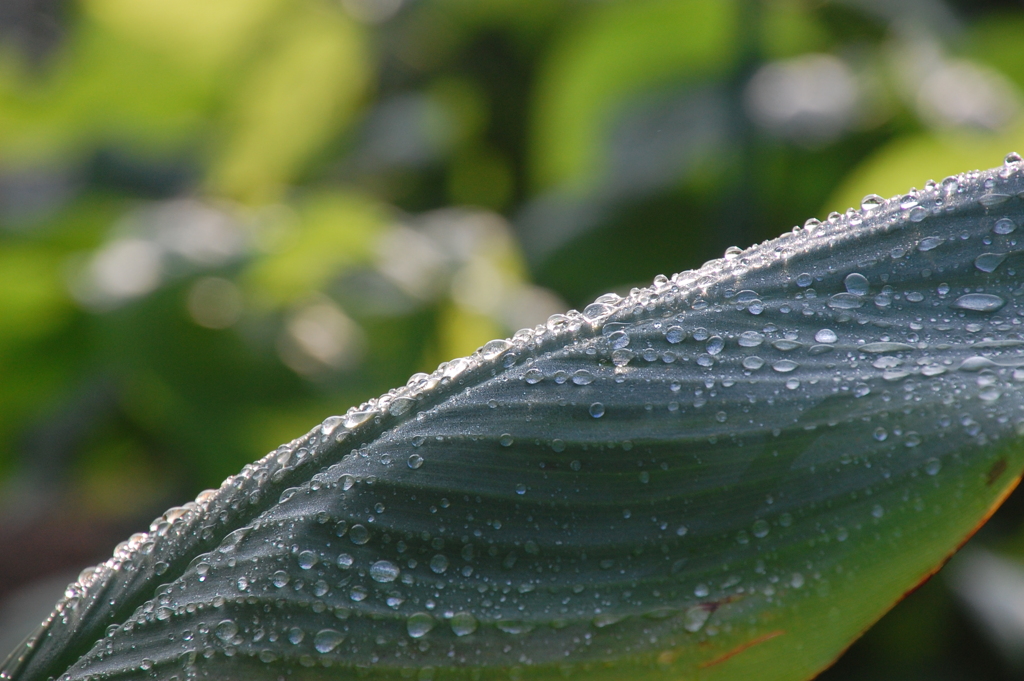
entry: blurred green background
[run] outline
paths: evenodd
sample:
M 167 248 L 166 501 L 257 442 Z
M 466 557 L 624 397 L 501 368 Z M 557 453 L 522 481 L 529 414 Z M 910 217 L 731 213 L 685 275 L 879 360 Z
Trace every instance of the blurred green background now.
M 881 0 L 5 0 L 0 5 L 0 647 L 9 648 L 37 622 L 72 577 L 172 503 L 179 503 L 328 416 L 404 382 L 408 376 L 608 291 L 625 292 L 659 274 L 695 267 L 726 249 L 770 238 L 810 217 L 847 209 L 867 193 L 891 195 L 959 171 L 995 166 L 1009 150 L 1024 151 L 1024 5 L 1017 1 Z M 1024 671 L 1024 561 L 1024 498 L 1014 497 L 952 567 L 904 602 L 824 676 L 828 679 L 1018 679 Z

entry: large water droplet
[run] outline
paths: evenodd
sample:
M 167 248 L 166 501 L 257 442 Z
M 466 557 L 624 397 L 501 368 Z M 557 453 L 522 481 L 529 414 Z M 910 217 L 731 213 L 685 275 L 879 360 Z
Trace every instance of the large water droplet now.
M 685 332 L 680 326 L 673 326 L 668 328 L 666 335 L 666 339 L 669 343 L 676 344 L 685 339 Z
M 238 633 L 238 627 L 236 623 L 229 619 L 224 619 L 215 627 L 215 634 L 217 638 L 226 643 L 230 643 Z
M 862 296 L 867 294 L 869 290 L 869 281 L 864 275 L 855 272 L 850 274 L 845 278 L 844 283 L 847 292 L 858 296 Z
M 718 354 L 725 348 L 724 340 L 719 336 L 713 336 L 707 341 L 706 349 L 709 354 L 713 356 Z
M 431 631 L 435 624 L 434 619 L 428 614 L 424 612 L 419 612 L 410 616 L 406 624 L 408 634 L 413 638 L 421 638 Z
M 469 635 L 475 632 L 478 626 L 477 619 L 471 614 L 467 612 L 458 612 L 453 615 L 450 620 L 450 625 L 453 632 L 460 637 Z
M 319 561 L 317 556 L 313 551 L 305 550 L 299 553 L 297 557 L 299 567 L 304 570 L 310 569 Z
M 751 356 L 745 357 L 742 362 L 742 366 L 746 369 L 751 371 L 755 371 L 759 369 L 764 365 L 764 361 L 762 358 L 752 354 Z
M 576 385 L 588 385 L 593 382 L 594 378 L 593 374 L 583 368 L 575 372 L 572 377 L 572 382 Z
M 955 308 L 966 310 L 982 312 L 993 312 L 998 310 L 1004 306 L 1006 301 L 1002 298 L 992 294 L 972 293 L 960 297 L 955 300 L 952 305 Z
M 746 331 L 741 333 L 738 339 L 738 344 L 742 347 L 756 347 L 762 344 L 764 337 L 763 335 L 755 331 Z
M 1011 233 L 1016 230 L 1016 224 L 1009 218 L 1004 217 L 996 221 L 993 227 L 993 231 L 997 234 L 1004 235 Z
M 443 574 L 448 569 L 449 561 L 445 555 L 441 554 L 435 554 L 430 561 L 430 569 L 437 574 Z
M 815 337 L 814 336 L 816 342 L 829 344 L 836 343 L 838 339 L 837 335 L 832 329 L 823 328 L 816 332 Z
M 796 362 L 789 360 L 781 360 L 772 364 L 772 368 L 776 371 L 782 373 L 787 373 L 793 371 L 799 366 Z
M 370 575 L 373 580 L 380 583 L 386 583 L 395 581 L 398 577 L 400 573 L 400 568 L 390 561 L 384 560 L 379 560 L 370 567 Z
M 828 307 L 835 309 L 853 309 L 860 308 L 863 304 L 862 297 L 851 293 L 839 293 L 830 297 L 828 303 Z
M 323 629 L 314 636 L 314 648 L 320 653 L 324 654 L 329 653 L 342 643 L 347 636 L 343 633 L 333 629 Z
M 363 545 L 369 541 L 370 537 L 370 532 L 366 527 L 360 524 L 357 524 L 352 526 L 348 534 L 350 539 L 354 544 Z
M 974 264 L 977 269 L 983 272 L 990 273 L 995 271 L 1004 261 L 1008 254 L 1004 253 L 985 253 L 978 256 L 975 260 Z

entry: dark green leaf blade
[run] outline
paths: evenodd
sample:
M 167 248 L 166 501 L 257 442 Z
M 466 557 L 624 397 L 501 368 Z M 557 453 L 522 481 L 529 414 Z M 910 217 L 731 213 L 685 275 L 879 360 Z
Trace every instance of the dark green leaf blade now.
M 963 176 L 889 202 L 866 200 L 862 210 L 809 226 L 622 298 L 612 296 L 451 363 L 280 448 L 192 506 L 171 513 L 72 589 L 33 643 L 4 664 L 9 678 L 256 678 L 340 676 L 558 678 L 569 676 L 728 679 L 804 679 L 817 673 L 906 592 L 939 567 L 1013 487 L 1024 463 L 1019 444 L 1024 370 L 1017 230 L 1024 216 L 1019 162 Z

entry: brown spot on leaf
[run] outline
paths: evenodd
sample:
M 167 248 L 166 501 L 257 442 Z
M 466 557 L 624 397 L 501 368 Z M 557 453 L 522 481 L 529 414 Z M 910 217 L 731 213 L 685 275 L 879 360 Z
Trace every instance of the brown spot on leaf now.
M 990 486 L 996 482 L 1006 470 L 1008 465 L 1005 456 L 996 461 L 989 470 L 986 475 L 986 485 Z
M 752 647 L 784 634 L 784 630 L 775 630 L 744 643 L 740 645 L 728 652 L 718 657 L 700 664 L 699 668 L 707 668 L 723 662 L 743 652 Z

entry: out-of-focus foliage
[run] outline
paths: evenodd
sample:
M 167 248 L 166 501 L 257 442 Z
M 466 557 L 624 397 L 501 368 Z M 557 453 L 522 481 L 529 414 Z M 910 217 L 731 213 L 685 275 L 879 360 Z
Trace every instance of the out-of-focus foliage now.
M 0 598 L 33 577 L 60 572 L 104 556 L 123 533 L 331 414 L 405 381 L 409 375 L 609 290 L 621 291 L 781 232 L 799 220 L 856 205 L 865 193 L 893 193 L 967 168 L 995 166 L 1012 148 L 1024 152 L 1024 9 L 1016 2 L 949 0 L 329 0 L 12 0 L 0 4 L 0 537 Z M 982 538 L 993 552 L 961 565 L 952 591 L 935 581 L 883 622 L 831 673 L 833 678 L 1018 678 L 1021 650 L 1003 642 L 984 598 L 965 586 L 1021 554 L 1020 505 L 1012 502 Z M 962 601 L 983 625 L 976 628 L 963 618 Z

